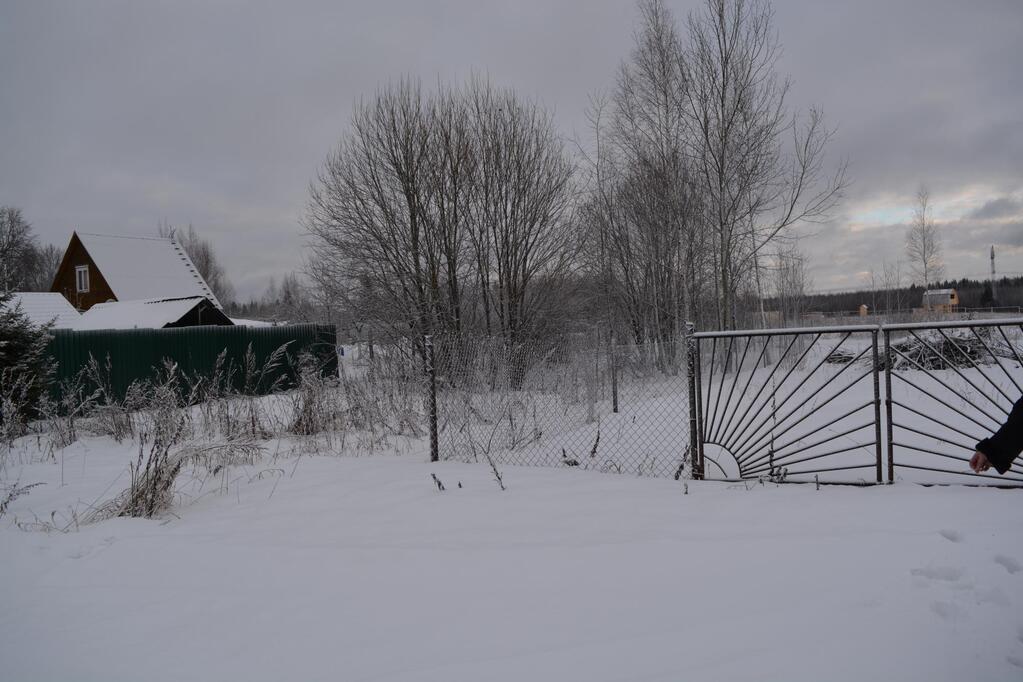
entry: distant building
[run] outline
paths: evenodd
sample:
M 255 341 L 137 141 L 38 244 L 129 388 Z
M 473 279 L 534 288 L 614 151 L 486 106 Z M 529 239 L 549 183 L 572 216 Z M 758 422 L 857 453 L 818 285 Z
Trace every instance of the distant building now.
M 925 291 L 923 295 L 922 306 L 924 310 L 938 312 L 954 312 L 960 304 L 956 289 L 935 289 Z
M 18 307 L 33 324 L 38 325 L 52 324 L 53 329 L 71 329 L 76 327 L 81 317 L 77 310 L 59 293 L 33 292 L 24 293 L 13 293 L 12 297 L 7 306 L 12 308 Z
M 129 237 L 75 232 L 72 236 L 52 285 L 51 292 L 60 293 L 78 310 L 87 311 L 97 304 L 119 301 L 163 300 L 201 297 L 209 300 L 216 309 L 223 308 L 182 247 L 172 238 Z

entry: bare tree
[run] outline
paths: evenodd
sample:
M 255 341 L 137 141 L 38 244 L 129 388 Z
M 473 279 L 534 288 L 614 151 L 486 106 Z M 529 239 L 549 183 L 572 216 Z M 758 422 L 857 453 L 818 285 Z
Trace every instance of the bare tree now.
M 50 243 L 34 249 L 31 258 L 31 269 L 24 282 L 25 291 L 49 292 L 52 286 L 64 254 L 64 250 Z
M 940 280 L 945 272 L 942 257 L 942 247 L 939 231 L 931 216 L 930 192 L 923 186 L 917 190 L 915 206 L 911 224 L 906 235 L 906 253 L 915 279 L 922 282 L 926 291 L 932 283 Z
M 438 240 L 428 239 L 430 198 L 429 163 L 431 143 L 428 108 L 417 82 L 403 81 L 380 91 L 371 101 L 359 103 L 353 116 L 352 130 L 330 154 L 312 186 L 305 225 L 313 237 L 313 251 L 323 264 L 345 279 L 348 291 L 356 291 L 360 282 L 380 305 L 372 313 L 394 327 L 423 334 L 433 333 L 438 325 L 438 310 L 448 289 L 442 285 L 442 272 L 459 271 L 459 265 L 442 262 Z
M 824 153 L 831 135 L 818 108 L 811 109 L 805 122 L 799 123 L 786 104 L 790 81 L 780 79 L 775 70 L 782 50 L 773 26 L 773 11 L 765 0 L 706 0 L 703 11 L 688 15 L 688 48 L 681 61 L 685 80 L 681 104 L 689 120 L 691 149 L 706 210 L 706 218 L 713 236 L 719 325 L 726 329 L 734 323 L 736 296 L 766 247 L 797 222 L 824 220 L 840 197 L 844 183 L 845 164 L 828 177 L 824 168 Z
M 548 314 L 557 299 L 551 295 L 554 288 L 571 274 L 576 243 L 570 215 L 570 184 L 574 170 L 565 153 L 550 114 L 531 102 L 523 101 L 511 91 L 497 91 L 486 81 L 476 78 L 470 84 L 467 95 L 471 112 L 474 159 L 470 179 L 469 230 L 476 266 L 486 332 L 498 332 L 511 343 L 538 332 L 551 318 Z
M 640 0 L 641 21 L 630 58 L 621 67 L 614 92 L 608 100 L 597 99 L 590 118 L 596 133 L 596 151 L 589 159 L 591 191 L 583 212 L 593 239 L 586 255 L 600 264 L 589 267 L 602 280 L 610 314 L 626 321 L 635 340 L 678 338 L 681 319 L 700 320 L 705 313 L 713 316 L 720 329 L 734 326 L 739 308 L 763 297 L 761 271 L 769 266 L 768 249 L 795 239 L 789 228 L 799 223 L 825 220 L 840 197 L 844 182 L 844 163 L 831 175 L 825 172 L 824 153 L 831 135 L 819 110 L 813 108 L 802 123 L 787 107 L 788 83 L 775 73 L 781 48 L 772 26 L 773 12 L 764 0 L 706 0 L 703 10 L 689 15 L 684 36 L 662 0 Z
M 570 184 L 572 170 L 547 112 L 477 78 L 465 89 L 444 89 L 425 97 L 418 82 L 406 81 L 384 89 L 371 100 L 357 105 L 351 131 L 328 157 L 311 189 L 305 225 L 311 234 L 317 282 L 334 277 L 349 309 L 367 323 L 382 325 L 398 335 L 461 331 L 478 326 L 514 342 L 542 327 L 552 300 L 542 289 L 567 269 L 571 259 Z
M 587 252 L 593 274 L 601 280 L 606 312 L 610 323 L 620 322 L 634 342 L 657 341 L 660 362 L 673 360 L 676 340 L 681 336 L 683 323 L 698 313 L 697 290 L 701 282 L 703 246 L 700 204 L 687 151 L 687 123 L 679 103 L 684 81 L 680 63 L 682 48 L 672 16 L 660 0 L 646 0 L 639 5 L 641 20 L 631 55 L 620 68 L 615 89 L 609 99 L 594 99 L 590 115 L 597 146 L 589 160 L 591 192 L 584 209 L 585 221 L 593 238 Z
M 285 275 L 282 279 L 279 286 L 268 287 L 266 299 L 268 307 L 272 309 L 275 318 L 295 322 L 310 322 L 317 318 L 314 306 L 309 294 L 309 289 L 301 280 L 298 273 L 292 272 Z
M 798 323 L 808 310 L 809 302 L 809 289 L 813 286 L 806 268 L 806 257 L 794 244 L 788 244 L 778 251 L 776 255 L 776 265 L 774 271 L 774 287 L 779 309 L 783 319 L 789 322 Z
M 36 240 L 30 225 L 24 218 L 19 208 L 3 205 L 0 209 L 0 291 L 14 291 L 24 289 L 31 276 L 32 266 L 36 251 Z
M 185 232 L 177 229 L 165 222 L 158 223 L 157 234 L 162 237 L 175 239 L 189 256 L 199 273 L 222 304 L 227 305 L 233 301 L 235 294 L 234 289 L 227 277 L 226 271 L 219 259 L 211 242 L 201 237 L 191 223 Z
M 881 287 L 884 293 L 885 309 L 888 313 L 905 308 L 905 302 L 903 298 L 903 288 L 902 266 L 900 261 L 891 261 L 885 260 L 882 264 Z

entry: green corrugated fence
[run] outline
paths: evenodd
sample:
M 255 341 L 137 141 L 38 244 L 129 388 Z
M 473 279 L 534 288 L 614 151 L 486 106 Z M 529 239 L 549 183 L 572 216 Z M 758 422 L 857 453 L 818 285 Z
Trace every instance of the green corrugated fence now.
M 88 363 L 91 355 L 103 366 L 110 359 L 109 385 L 116 396 L 122 396 L 133 381 L 152 379 L 163 370 L 165 358 L 174 361 L 181 373 L 189 377 L 212 375 L 219 354 L 226 350 L 225 364 L 234 368 L 233 383 L 236 390 L 243 390 L 245 381 L 244 370 L 246 353 L 251 344 L 257 368 L 261 368 L 275 350 L 287 343 L 287 359 L 277 371 L 255 388 L 254 393 L 265 393 L 278 377 L 284 376 L 284 386 L 292 385 L 299 354 L 311 353 L 323 374 L 337 373 L 336 328 L 332 325 L 301 324 L 271 327 L 223 326 L 202 326 L 165 329 L 98 330 L 81 331 L 55 330 L 49 347 L 51 354 L 58 364 L 53 391 L 58 392 L 60 383 L 77 375 Z

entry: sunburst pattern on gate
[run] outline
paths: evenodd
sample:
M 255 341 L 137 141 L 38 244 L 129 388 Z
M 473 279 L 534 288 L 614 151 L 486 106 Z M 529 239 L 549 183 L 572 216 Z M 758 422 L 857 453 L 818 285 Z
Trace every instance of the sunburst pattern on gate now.
M 882 472 L 881 430 L 877 327 L 853 326 L 828 328 L 694 333 L 690 350 L 696 401 L 693 411 L 694 471 L 709 478 L 750 478 L 842 480 L 848 482 L 881 482 Z

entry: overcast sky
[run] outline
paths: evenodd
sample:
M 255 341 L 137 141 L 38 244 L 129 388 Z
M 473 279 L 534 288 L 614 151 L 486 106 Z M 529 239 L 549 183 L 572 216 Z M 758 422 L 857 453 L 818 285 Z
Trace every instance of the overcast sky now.
M 216 246 L 241 296 L 259 295 L 269 279 L 301 266 L 304 239 L 300 225 L 310 179 L 347 127 L 353 104 L 381 84 L 412 73 L 428 82 L 459 82 L 475 70 L 552 108 L 565 136 L 585 135 L 587 95 L 612 84 L 616 68 L 630 50 L 637 12 L 629 0 L 515 0 L 256 2 L 185 2 L 0 0 L 0 203 L 20 207 L 43 240 L 65 246 L 72 230 L 151 236 L 160 221 L 194 226 Z M 1023 3 L 1019 0 L 858 0 L 777 0 L 775 24 L 786 51 L 780 69 L 794 79 L 791 102 L 799 108 L 818 103 L 837 130 L 830 159 L 848 158 L 852 183 L 834 220 L 803 240 L 817 289 L 857 286 L 869 269 L 904 257 L 904 233 L 917 186 L 928 185 L 943 238 L 949 276 L 981 276 L 988 271 L 987 250 L 995 244 L 1000 272 L 1023 272 Z M 695 3 L 667 0 L 679 18 Z

